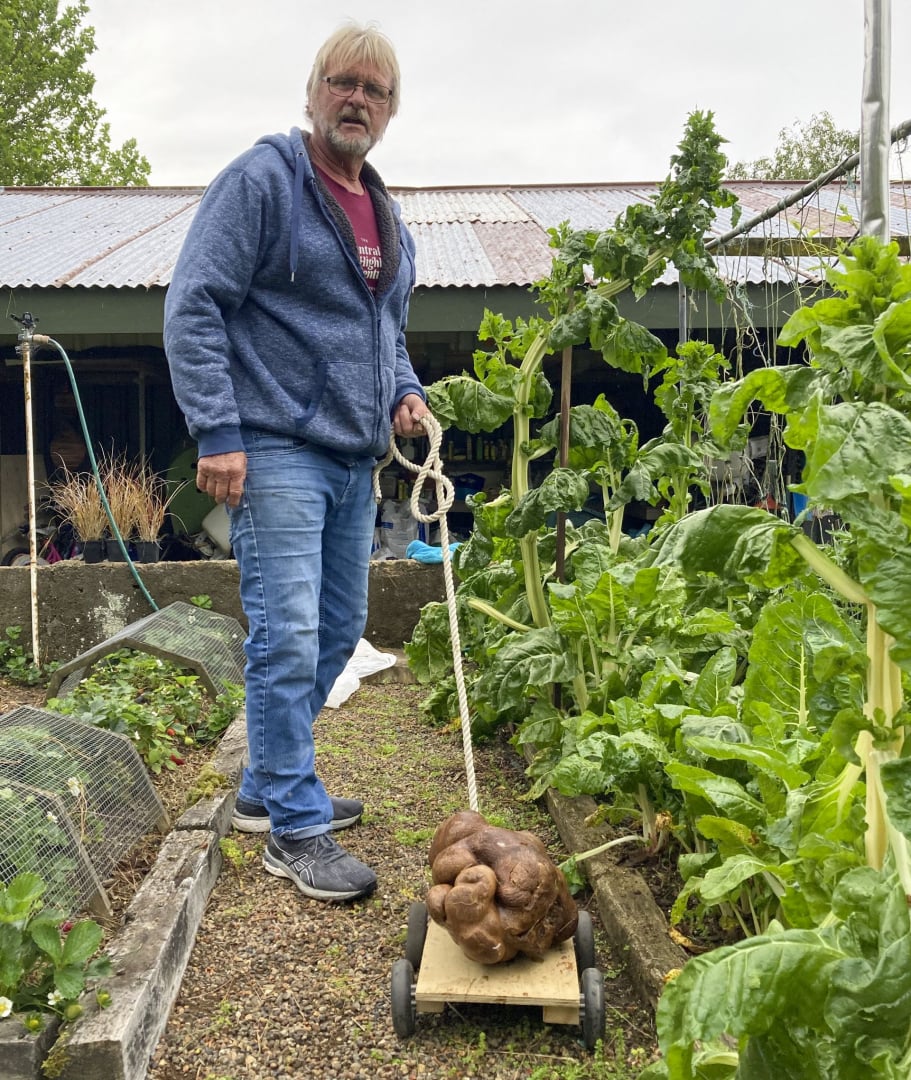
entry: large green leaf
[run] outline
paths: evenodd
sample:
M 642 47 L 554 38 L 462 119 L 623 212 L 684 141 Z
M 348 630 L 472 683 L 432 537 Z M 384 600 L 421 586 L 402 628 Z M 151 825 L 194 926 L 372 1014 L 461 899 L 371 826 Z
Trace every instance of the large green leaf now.
M 757 399 L 771 412 L 786 414 L 805 407 L 819 383 L 819 373 L 810 368 L 802 365 L 789 367 L 758 368 L 738 381 L 722 385 L 714 393 L 709 409 L 710 427 L 713 434 L 724 446 L 730 441 L 750 404 Z
M 0 994 L 11 998 L 18 988 L 24 973 L 24 962 L 23 939 L 21 931 L 10 924 L 0 924 Z
M 567 656 L 563 639 L 553 629 L 545 628 L 514 636 L 505 641 L 495 654 L 490 668 L 488 685 L 496 687 L 495 705 L 500 708 L 513 705 L 522 700 L 529 694 L 555 683 L 569 681 L 574 673 L 573 661 Z
M 734 779 L 717 775 L 711 771 L 675 761 L 668 763 L 665 770 L 671 783 L 679 790 L 704 800 L 720 814 L 741 822 L 752 828 L 757 828 L 764 823 L 766 815 L 762 804 L 748 794 L 744 787 Z
M 684 734 L 684 742 L 689 748 L 716 760 L 732 760 L 741 761 L 749 765 L 754 769 L 778 780 L 789 789 L 795 789 L 806 783 L 811 777 L 807 772 L 791 764 L 783 752 L 772 746 L 764 746 L 753 743 L 732 742 L 700 736 L 688 736 Z
M 585 477 L 570 469 L 558 469 L 551 470 L 538 487 L 528 492 L 506 519 L 505 529 L 513 537 L 520 538 L 544 525 L 552 514 L 558 511 L 580 510 L 589 497 L 589 485 Z
M 817 720 L 812 714 L 813 697 L 834 675 L 851 671 L 859 682 L 867 666 L 864 646 L 825 593 L 802 589 L 771 599 L 764 607 L 754 629 L 749 655 L 749 664 L 744 687 L 746 716 L 757 719 L 757 705 L 764 703 L 772 708 L 786 725 L 803 727 Z
M 648 372 L 666 358 L 667 350 L 663 342 L 642 325 L 625 319 L 622 319 L 611 327 L 594 348 L 600 348 L 605 360 L 613 367 L 632 373 Z
M 761 859 L 751 855 L 740 854 L 727 857 L 720 866 L 709 869 L 704 875 L 696 890 L 706 903 L 714 905 L 726 899 L 735 899 L 745 883 L 769 870 L 775 871 L 776 867 L 771 866 Z
M 887 810 L 890 822 L 911 844 L 911 758 L 897 758 L 882 765 L 880 770 L 882 784 L 886 797 Z
M 422 609 L 421 616 L 412 634 L 411 640 L 404 645 L 410 669 L 421 683 L 429 683 L 446 676 L 452 668 L 453 662 L 450 629 L 447 604 L 433 602 Z
M 30 935 L 40 949 L 57 964 L 61 962 L 63 954 L 63 944 L 57 924 L 49 921 L 37 921 L 30 928 Z
M 891 492 L 890 477 L 897 473 L 911 471 L 911 420 L 882 402 L 844 402 L 827 406 L 818 400 L 799 417 L 791 417 L 786 433 L 787 444 L 805 452 L 806 460 L 801 487 L 815 505 L 839 508 L 839 504 L 850 496 L 865 495 L 880 490 Z
M 728 701 L 737 668 L 738 659 L 735 649 L 728 647 L 717 650 L 705 665 L 688 696 L 688 702 L 696 709 L 710 716 L 719 706 Z
M 65 936 L 61 962 L 65 965 L 82 965 L 91 957 L 100 946 L 102 938 L 102 929 L 98 924 L 90 920 L 79 920 Z
M 829 993 L 826 1002 L 826 1019 L 844 1052 L 865 1059 L 870 1042 L 888 1042 L 899 1048 L 899 1055 L 910 1048 L 908 1043 L 911 1026 L 911 922 L 909 918 L 907 897 L 896 878 L 893 885 L 879 903 L 871 898 L 866 913 L 854 917 L 868 925 L 872 922 L 877 935 L 877 948 L 874 955 L 847 958 L 832 969 Z
M 678 976 L 667 987 L 659 1003 L 656 1020 L 660 1045 L 666 1056 L 673 1047 L 681 1048 L 725 1033 L 736 1038 L 761 1034 L 786 1018 L 788 1025 L 824 1028 L 824 997 L 817 990 L 826 983 L 828 971 L 844 957 L 844 953 L 818 931 L 792 930 L 772 936 L 755 937 L 689 960 Z M 797 1077 L 802 1075 L 798 1060 L 787 1075 Z
M 803 560 L 788 541 L 797 530 L 763 510 L 730 504 L 722 504 L 687 515 L 666 531 L 652 547 L 650 558 L 655 566 L 677 564 L 688 577 L 695 578 L 705 574 L 714 574 L 728 581 L 743 581 L 770 588 L 783 584 L 804 570 Z
M 0 881 L 0 924 L 7 922 L 23 923 L 43 895 L 46 887 L 42 878 L 32 872 L 24 872 L 15 876 L 7 887 Z
M 456 426 L 462 430 L 474 433 L 495 430 L 512 417 L 514 401 L 511 397 L 493 392 L 480 382 L 465 375 L 445 378 L 428 387 L 428 401 L 434 415 L 444 427 Z

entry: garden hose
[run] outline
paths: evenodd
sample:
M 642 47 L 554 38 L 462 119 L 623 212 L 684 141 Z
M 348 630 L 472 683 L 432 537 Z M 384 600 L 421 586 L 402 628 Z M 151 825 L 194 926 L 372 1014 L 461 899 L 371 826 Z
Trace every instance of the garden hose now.
M 478 803 L 469 712 L 464 680 L 447 519 L 446 515 L 454 500 L 454 489 L 451 481 L 444 473 L 440 449 L 442 441 L 442 427 L 430 414 L 420 418 L 430 440 L 430 448 L 423 465 L 418 465 L 404 457 L 397 447 L 394 433 L 391 437 L 389 450 L 374 470 L 374 494 L 378 504 L 381 500 L 379 473 L 386 464 L 393 460 L 416 475 L 410 499 L 410 507 L 413 518 L 423 523 L 439 522 L 443 569 L 455 676 L 460 715 L 462 738 L 470 809 L 478 813 Z M 432 515 L 421 511 L 420 498 L 426 480 L 433 480 L 435 487 L 437 509 Z
M 154 611 L 158 611 L 159 607 L 149 593 L 129 554 L 128 547 L 115 521 L 101 478 L 96 458 L 94 453 L 74 372 L 67 353 L 56 340 L 46 335 L 34 333 L 30 335 L 32 342 L 53 347 L 58 352 L 64 363 L 74 396 L 80 424 L 94 480 L 113 535 L 116 539 L 121 552 L 141 592 Z

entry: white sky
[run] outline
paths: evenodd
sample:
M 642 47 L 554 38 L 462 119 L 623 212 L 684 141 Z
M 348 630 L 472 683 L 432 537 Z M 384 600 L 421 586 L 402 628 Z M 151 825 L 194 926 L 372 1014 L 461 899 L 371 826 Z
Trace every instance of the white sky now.
M 373 0 L 90 0 L 86 23 L 96 28 L 95 97 L 107 114 L 114 146 L 133 136 L 152 167 L 152 185 L 205 185 L 227 162 L 264 134 L 303 125 L 304 89 L 316 48 L 346 18 L 375 22 L 394 41 L 402 70 L 402 104 L 371 159 L 392 186 L 601 182 L 663 179 L 690 110 L 712 110 L 731 161 L 748 160 L 773 151 L 781 129 L 827 109 L 839 127 L 857 129 L 860 124 L 864 58 L 864 0 L 576 0 Z M 892 0 L 891 127 L 911 117 L 911 2 Z M 902 156 L 905 175 L 911 177 L 911 152 Z

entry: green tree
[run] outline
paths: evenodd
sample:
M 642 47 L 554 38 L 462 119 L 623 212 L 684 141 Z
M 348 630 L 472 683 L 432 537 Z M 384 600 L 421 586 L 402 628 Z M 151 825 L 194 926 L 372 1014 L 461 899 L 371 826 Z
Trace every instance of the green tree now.
M 89 8 L 85 0 L 78 0 L 62 9 L 56 0 L 0 0 L 0 185 L 146 185 L 151 165 L 138 151 L 135 139 L 129 139 L 118 149 L 111 147 L 109 124 L 103 120 L 105 112 L 92 97 L 96 78 L 86 67 L 87 58 L 95 51 L 94 28 L 80 25 Z
M 754 179 L 767 180 L 786 179 L 811 180 L 841 163 L 844 159 L 857 152 L 859 147 L 859 133 L 837 128 L 830 113 L 824 111 L 814 115 L 804 124 L 797 122 L 779 132 L 779 143 L 771 157 L 762 157 L 753 161 L 739 162 L 730 167 L 727 173 L 727 179 Z

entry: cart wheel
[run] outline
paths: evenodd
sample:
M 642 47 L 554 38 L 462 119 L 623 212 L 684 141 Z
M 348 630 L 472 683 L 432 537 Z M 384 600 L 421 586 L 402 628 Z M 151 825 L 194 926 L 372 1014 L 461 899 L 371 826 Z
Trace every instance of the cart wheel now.
M 405 957 L 415 970 L 419 969 L 427 933 L 428 919 L 428 911 L 425 903 L 419 901 L 411 904 L 408 915 L 407 930 L 405 946 Z
M 416 1011 L 414 997 L 414 969 L 408 959 L 400 959 L 393 964 L 391 978 L 391 1006 L 393 1027 L 397 1036 L 402 1039 L 410 1037 L 416 1029 Z
M 580 973 L 587 969 L 596 967 L 596 958 L 593 925 L 590 914 L 583 910 L 578 913 L 578 923 L 574 938 L 574 946 L 577 968 Z
M 0 566 L 19 567 L 29 565 L 31 560 L 30 556 L 30 552 L 28 548 L 14 548 L 7 552 L 0 561 Z M 45 558 L 38 556 L 36 560 L 36 566 L 49 565 Z
M 590 967 L 582 971 L 581 984 L 581 1021 L 584 1045 L 589 1050 L 594 1050 L 598 1041 L 604 1039 L 606 1019 L 603 976 L 600 970 L 594 967 Z

